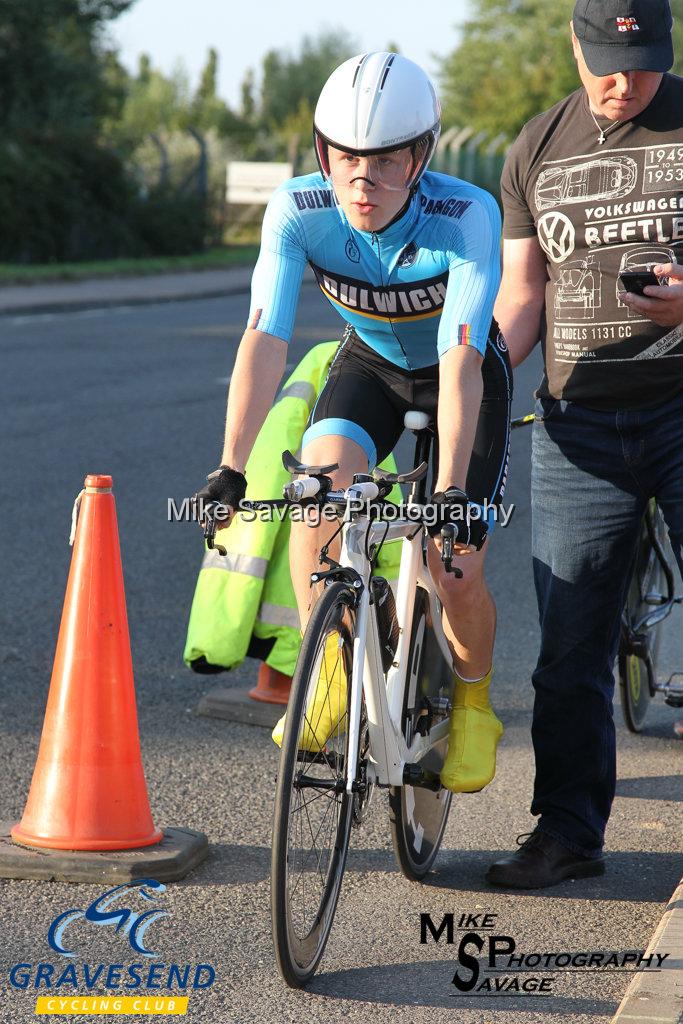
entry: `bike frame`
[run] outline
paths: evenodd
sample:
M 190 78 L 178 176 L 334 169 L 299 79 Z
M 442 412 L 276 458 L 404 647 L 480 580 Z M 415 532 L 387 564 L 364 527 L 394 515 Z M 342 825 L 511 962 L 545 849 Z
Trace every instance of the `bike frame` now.
M 420 584 L 427 592 L 434 630 L 440 649 L 449 665 L 452 659 L 441 621 L 441 613 L 432 578 L 423 560 L 422 549 L 423 528 L 413 521 L 402 519 L 389 523 L 359 517 L 344 526 L 340 564 L 354 569 L 362 579 L 363 585 L 356 608 L 356 624 L 353 645 L 353 667 L 348 710 L 349 741 L 346 768 L 346 792 L 352 794 L 357 772 L 362 696 L 365 696 L 370 743 L 368 771 L 379 786 L 403 786 L 404 765 L 420 761 L 448 732 L 448 718 L 432 727 L 427 737 L 416 734 L 409 748 L 402 733 L 401 720 L 405 688 L 408 682 L 409 657 L 416 586 Z M 372 545 L 403 537 L 396 603 L 400 634 L 394 661 L 385 677 L 382 667 L 377 618 L 370 600 L 371 565 L 365 553 Z

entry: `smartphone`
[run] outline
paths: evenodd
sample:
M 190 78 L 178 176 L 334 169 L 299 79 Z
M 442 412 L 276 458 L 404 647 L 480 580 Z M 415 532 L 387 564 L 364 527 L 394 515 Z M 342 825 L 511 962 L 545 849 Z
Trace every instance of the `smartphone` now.
M 648 271 L 639 271 L 637 272 L 622 272 L 619 277 L 619 283 L 621 288 L 625 291 L 637 295 L 644 296 L 644 288 L 648 286 L 657 286 L 662 283 L 658 277 L 652 272 Z

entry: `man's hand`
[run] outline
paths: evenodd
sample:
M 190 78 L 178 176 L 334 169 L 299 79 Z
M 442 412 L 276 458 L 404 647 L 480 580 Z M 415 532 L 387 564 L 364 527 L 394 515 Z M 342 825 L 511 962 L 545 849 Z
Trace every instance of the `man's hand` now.
M 653 272 L 659 277 L 669 277 L 669 285 L 648 286 L 644 289 L 645 295 L 641 296 L 628 292 L 619 292 L 619 298 L 630 308 L 660 326 L 665 327 L 673 327 L 683 324 L 683 266 L 669 263 L 653 266 Z
M 198 491 L 191 499 L 194 511 L 204 527 L 204 506 L 210 503 L 218 503 L 222 506 L 221 515 L 216 517 L 219 529 L 227 528 L 246 493 L 247 482 L 243 474 L 227 466 L 222 466 L 207 476 L 207 485 Z
M 465 492 L 456 487 L 450 487 L 442 492 L 435 492 L 430 499 L 433 506 L 438 507 L 439 513 L 434 524 L 427 527 L 427 531 L 436 544 L 438 551 L 442 550 L 441 531 L 443 524 L 452 523 L 456 528 L 455 542 L 453 547 L 454 553 L 459 556 L 469 554 L 482 547 L 488 531 L 487 524 L 469 514 L 470 504 Z

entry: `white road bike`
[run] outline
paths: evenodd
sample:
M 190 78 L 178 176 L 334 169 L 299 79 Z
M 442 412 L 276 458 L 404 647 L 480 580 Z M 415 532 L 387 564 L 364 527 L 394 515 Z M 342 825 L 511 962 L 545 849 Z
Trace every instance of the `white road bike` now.
M 439 773 L 446 755 L 453 683 L 451 654 L 441 625 L 441 606 L 427 567 L 426 536 L 421 510 L 425 500 L 425 478 L 433 434 L 426 413 L 407 412 L 404 424 L 416 434 L 415 468 L 405 476 L 376 472 L 357 477 L 347 491 L 332 491 L 327 476 L 336 466 L 303 466 L 286 452 L 282 462 L 298 478 L 285 488 L 285 501 L 314 502 L 338 509 L 342 545 L 339 563 L 329 558 L 329 541 L 321 553 L 322 570 L 312 574 L 312 583 L 325 583 L 306 629 L 290 693 L 275 796 L 271 881 L 272 928 L 278 967 L 288 986 L 302 987 L 311 979 L 321 959 L 331 929 L 344 872 L 351 827 L 362 823 L 377 787 L 388 789 L 392 838 L 398 865 L 409 879 L 420 880 L 430 870 L 439 849 L 451 804 L 451 793 L 440 786 Z M 403 540 L 396 599 L 387 581 L 372 574 L 381 544 L 397 538 Z M 399 518 L 388 520 L 386 496 L 395 482 L 412 482 L 412 493 Z M 442 530 L 445 569 L 463 575 L 452 563 L 454 526 Z M 368 501 L 378 503 L 381 511 L 369 514 Z

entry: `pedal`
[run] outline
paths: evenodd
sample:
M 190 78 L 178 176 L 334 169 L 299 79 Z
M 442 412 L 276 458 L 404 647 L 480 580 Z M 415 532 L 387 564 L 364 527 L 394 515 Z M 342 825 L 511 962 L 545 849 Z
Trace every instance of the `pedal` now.
M 665 702 L 668 706 L 679 709 L 683 707 L 683 682 L 677 684 L 673 683 L 675 679 L 683 679 L 683 674 L 679 672 L 675 672 L 669 678 L 664 686 Z
M 414 720 L 415 732 L 424 737 L 428 735 L 436 720 L 448 717 L 452 709 L 452 705 L 449 699 L 445 697 L 423 697 L 419 705 L 414 708 L 410 709 L 409 713 Z
M 452 704 L 448 697 L 426 697 L 434 717 L 437 718 L 445 718 L 450 716 L 452 709 Z
M 403 772 L 403 784 L 427 789 L 437 792 L 441 787 L 440 776 L 436 773 L 425 769 L 419 764 L 405 764 Z

